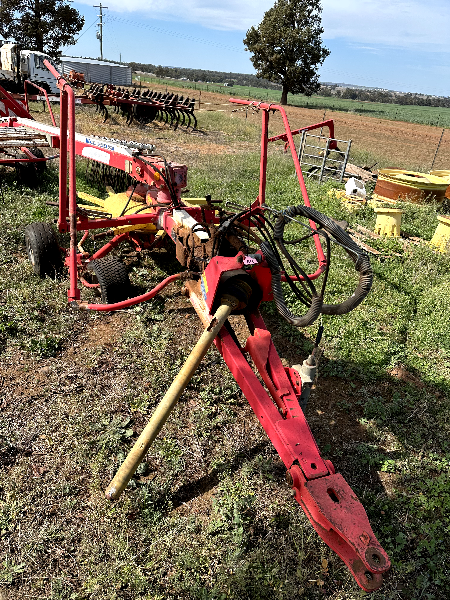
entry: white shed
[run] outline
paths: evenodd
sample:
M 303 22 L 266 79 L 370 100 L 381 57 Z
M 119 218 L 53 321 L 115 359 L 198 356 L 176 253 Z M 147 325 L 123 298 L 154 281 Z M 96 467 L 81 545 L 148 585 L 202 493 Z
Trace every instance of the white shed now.
M 128 86 L 132 84 L 132 74 L 131 67 L 93 59 L 88 59 L 62 56 L 60 60 L 63 75 L 68 75 L 72 69 L 80 73 L 84 73 L 86 82 L 110 84 L 118 86 Z

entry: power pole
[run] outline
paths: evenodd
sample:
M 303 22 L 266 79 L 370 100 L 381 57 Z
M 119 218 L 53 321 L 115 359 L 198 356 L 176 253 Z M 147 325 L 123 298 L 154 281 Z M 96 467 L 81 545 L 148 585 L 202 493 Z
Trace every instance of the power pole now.
M 98 5 L 94 5 L 93 8 L 97 7 L 100 9 L 99 12 L 100 14 L 98 15 L 99 19 L 100 19 L 98 24 L 99 28 L 99 30 L 97 33 L 97 37 L 100 41 L 100 57 L 102 61 L 103 59 L 103 22 L 102 20 L 103 16 L 102 9 L 108 9 L 108 7 L 104 6 L 103 7 L 101 3 Z

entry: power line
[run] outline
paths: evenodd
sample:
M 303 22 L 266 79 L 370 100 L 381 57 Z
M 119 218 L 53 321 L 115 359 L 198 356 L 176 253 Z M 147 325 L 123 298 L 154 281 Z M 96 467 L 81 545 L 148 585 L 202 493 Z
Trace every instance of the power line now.
M 78 42 L 83 35 L 89 31 L 96 23 L 97 25 L 97 18 L 83 33 L 79 36 L 75 42 L 75 44 L 78 43 Z
M 126 19 L 116 17 L 109 14 L 108 16 L 108 20 L 117 21 L 117 22 L 151 30 L 162 34 L 180 38 L 194 42 L 208 45 L 234 52 L 242 52 L 243 50 L 236 47 L 218 43 L 203 39 L 160 28 Z

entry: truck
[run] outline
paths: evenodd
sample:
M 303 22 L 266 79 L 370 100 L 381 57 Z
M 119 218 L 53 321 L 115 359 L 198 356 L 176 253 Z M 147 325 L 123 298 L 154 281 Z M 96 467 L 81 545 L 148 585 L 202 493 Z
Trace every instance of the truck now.
M 9 92 L 15 92 L 19 93 L 23 92 L 23 81 L 27 79 L 43 88 L 48 92 L 59 95 L 59 91 L 54 78 L 44 64 L 45 59 L 52 62 L 51 58 L 45 53 L 33 50 L 21 50 L 17 44 L 13 43 L 4 43 L 0 49 L 0 85 Z

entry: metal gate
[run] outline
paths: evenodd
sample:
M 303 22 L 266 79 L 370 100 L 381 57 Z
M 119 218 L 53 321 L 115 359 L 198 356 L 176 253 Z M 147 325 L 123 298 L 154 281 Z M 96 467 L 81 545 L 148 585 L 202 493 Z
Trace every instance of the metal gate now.
M 332 179 L 342 182 L 345 172 L 351 146 L 351 140 L 344 141 L 319 135 L 310 134 L 306 131 L 301 131 L 301 140 L 298 153 L 299 162 L 305 175 L 309 177 L 317 177 L 320 184 L 323 180 Z M 330 149 L 330 147 L 335 146 L 335 149 Z M 338 144 L 336 148 L 335 143 Z

